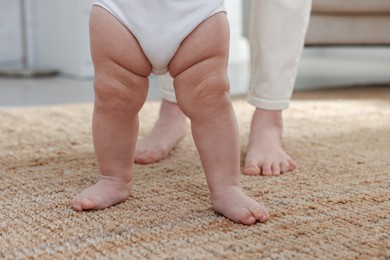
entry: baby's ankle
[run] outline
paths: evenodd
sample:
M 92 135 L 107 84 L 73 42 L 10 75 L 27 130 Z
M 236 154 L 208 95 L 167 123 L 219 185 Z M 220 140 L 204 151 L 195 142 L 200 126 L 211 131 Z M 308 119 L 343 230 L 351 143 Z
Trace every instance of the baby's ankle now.
M 227 184 L 229 185 L 223 184 L 217 184 L 219 185 L 214 185 L 214 187 L 210 188 L 210 195 L 211 199 L 217 199 L 227 194 L 227 193 L 236 192 L 242 192 L 242 190 L 239 184 Z
M 124 188 L 130 188 L 132 183 L 132 179 L 130 177 L 116 176 L 111 176 L 103 175 L 100 177 L 100 181 L 107 182 L 109 182 L 115 184 Z

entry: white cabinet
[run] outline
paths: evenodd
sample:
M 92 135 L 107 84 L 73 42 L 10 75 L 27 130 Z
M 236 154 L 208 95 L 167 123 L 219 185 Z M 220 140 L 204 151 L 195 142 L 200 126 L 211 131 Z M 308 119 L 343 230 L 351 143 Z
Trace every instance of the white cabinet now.
M 89 20 L 89 16 L 93 0 L 36 0 L 34 13 L 36 22 L 35 26 L 36 40 L 36 62 L 39 67 L 57 69 L 60 73 L 80 78 L 89 78 L 93 77 L 93 67 L 90 55 L 89 42 L 89 31 L 88 26 Z
M 21 51 L 22 47 L 21 42 L 21 21 L 20 14 L 19 1 L 9 0 L 0 0 L 0 68 L 7 68 L 16 66 L 20 66 L 21 60 Z

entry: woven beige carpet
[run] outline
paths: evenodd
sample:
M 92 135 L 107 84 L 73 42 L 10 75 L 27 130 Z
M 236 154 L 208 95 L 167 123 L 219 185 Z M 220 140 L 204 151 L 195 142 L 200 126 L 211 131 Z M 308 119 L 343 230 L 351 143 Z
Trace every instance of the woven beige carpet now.
M 0 259 L 61 259 L 82 258 L 131 259 L 253 259 L 267 258 L 272 259 L 292 258 L 305 259 L 390 259 L 390 87 L 370 87 L 296 93 L 289 109 L 284 113 L 285 121 L 284 141 L 288 152 L 298 162 L 298 171 L 278 177 L 241 177 L 243 186 L 248 194 L 265 203 L 272 215 L 268 223 L 251 226 L 235 224 L 211 210 L 202 170 L 190 134 L 166 160 L 149 166 L 137 165 L 133 197 L 123 203 L 102 211 L 77 213 L 70 208 L 70 199 L 81 190 L 95 182 L 99 176 L 91 142 L 90 120 L 92 108 L 90 104 L 0 110 Z M 242 99 L 235 99 L 234 103 L 240 125 L 243 157 L 253 108 Z M 158 103 L 149 102 L 141 112 L 141 136 L 150 129 L 157 115 Z

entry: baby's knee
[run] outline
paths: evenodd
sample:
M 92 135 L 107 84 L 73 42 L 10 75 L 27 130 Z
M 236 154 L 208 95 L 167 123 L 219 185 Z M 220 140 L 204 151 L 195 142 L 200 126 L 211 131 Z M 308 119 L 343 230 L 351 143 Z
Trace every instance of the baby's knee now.
M 230 88 L 228 77 L 226 73 L 220 73 L 209 76 L 205 79 L 204 79 L 196 86 L 195 87 L 193 91 L 194 96 L 194 100 L 205 101 L 207 101 L 207 99 L 211 99 L 215 98 L 218 100 L 222 97 L 226 96 L 229 92 Z
M 213 75 L 203 80 L 197 85 L 177 96 L 178 104 L 188 113 L 194 112 L 197 113 L 201 113 L 202 110 L 223 109 L 226 105 L 230 104 L 229 87 L 230 89 L 228 78 L 226 74 L 223 73 L 219 74 Z
M 108 77 L 103 77 L 95 76 L 94 84 L 95 100 L 95 108 L 99 108 L 99 107 L 113 111 L 126 109 L 124 110 L 139 111 L 146 100 L 147 94 L 147 86 L 145 87 L 145 91 L 141 91 L 142 87 L 142 84 L 138 84 L 135 82 L 129 85 L 117 79 Z

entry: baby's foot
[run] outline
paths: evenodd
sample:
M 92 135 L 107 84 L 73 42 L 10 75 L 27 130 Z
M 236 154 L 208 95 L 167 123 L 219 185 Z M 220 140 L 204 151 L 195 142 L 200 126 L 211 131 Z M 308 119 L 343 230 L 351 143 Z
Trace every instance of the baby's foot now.
M 266 222 L 269 217 L 268 213 L 264 206 L 259 203 L 253 199 L 244 194 L 240 187 L 236 186 L 228 186 L 226 187 L 220 187 L 219 190 L 215 188 L 211 195 L 211 200 L 215 210 L 235 222 L 250 225 L 254 224 L 258 221 L 262 222 Z
M 249 139 L 248 149 L 243 170 L 243 173 L 249 175 L 263 175 L 267 176 L 272 175 L 278 175 L 295 170 L 296 166 L 295 161 L 291 159 L 289 155 L 284 151 L 281 140 L 282 130 L 282 122 L 281 111 L 272 111 L 257 109 L 256 110 L 253 116 L 251 129 Z
M 96 184 L 82 191 L 82 192 L 75 196 L 72 202 L 72 206 L 76 211 L 91 210 L 97 210 L 104 209 L 124 201 L 129 197 L 130 187 L 130 183 L 128 183 L 111 178 L 106 177 L 102 177 Z
M 169 154 L 179 142 L 181 140 L 186 136 L 186 118 L 177 104 L 164 101 L 162 101 L 159 118 L 150 133 L 149 133 L 141 140 L 137 141 L 135 157 L 135 162 L 141 164 L 150 164 L 166 158 Z

